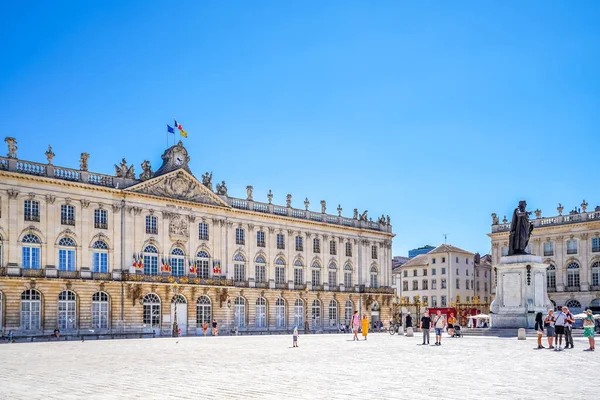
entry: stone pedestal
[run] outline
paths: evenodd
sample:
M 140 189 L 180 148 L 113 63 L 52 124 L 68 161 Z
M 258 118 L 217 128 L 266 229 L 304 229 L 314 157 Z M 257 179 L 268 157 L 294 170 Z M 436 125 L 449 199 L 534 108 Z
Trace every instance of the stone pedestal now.
M 406 336 L 409 337 L 414 337 L 414 332 L 412 327 L 408 327 L 406 330 Z
M 491 327 L 496 328 L 534 328 L 535 315 L 538 311 L 545 314 L 553 307 L 547 295 L 546 288 L 546 271 L 547 265 L 542 263 L 542 257 L 531 255 L 501 256 L 500 264 L 496 265 L 497 271 L 497 279 L 496 296 L 490 307 L 491 317 Z

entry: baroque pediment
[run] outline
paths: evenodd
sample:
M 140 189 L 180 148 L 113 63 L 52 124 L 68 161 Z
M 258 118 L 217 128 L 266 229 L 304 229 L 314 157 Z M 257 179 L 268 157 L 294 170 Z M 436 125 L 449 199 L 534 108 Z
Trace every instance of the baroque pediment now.
M 126 189 L 127 192 L 141 193 L 154 196 L 219 206 L 230 207 L 228 203 L 223 200 L 200 182 L 195 177 L 184 170 L 181 169 L 164 175 L 156 177 Z

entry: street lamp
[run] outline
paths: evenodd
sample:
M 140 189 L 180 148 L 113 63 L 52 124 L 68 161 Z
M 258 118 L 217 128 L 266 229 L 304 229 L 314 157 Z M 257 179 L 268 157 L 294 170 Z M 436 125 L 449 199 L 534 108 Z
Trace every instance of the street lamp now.
M 304 332 L 306 334 L 308 334 L 309 330 L 308 315 L 308 287 L 306 287 L 305 290 L 305 305 Z
M 177 337 L 179 336 L 177 320 L 177 303 L 178 289 L 178 285 L 176 282 L 173 286 L 173 290 L 174 296 L 172 302 L 174 305 L 174 315 L 173 324 L 172 337 Z

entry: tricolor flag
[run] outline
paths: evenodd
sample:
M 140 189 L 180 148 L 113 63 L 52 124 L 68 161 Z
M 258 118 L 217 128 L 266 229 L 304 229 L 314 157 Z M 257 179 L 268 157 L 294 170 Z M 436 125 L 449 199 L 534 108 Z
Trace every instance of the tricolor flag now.
M 175 120 L 174 119 L 174 124 L 177 129 L 179 129 L 180 133 L 181 136 L 186 138 L 188 137 L 188 133 L 184 130 L 181 124 L 180 124 Z

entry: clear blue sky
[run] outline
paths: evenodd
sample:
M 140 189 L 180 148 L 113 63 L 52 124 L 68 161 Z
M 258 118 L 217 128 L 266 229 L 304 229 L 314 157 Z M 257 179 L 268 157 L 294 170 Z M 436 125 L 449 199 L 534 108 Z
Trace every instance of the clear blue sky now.
M 600 203 L 598 172 L 600 124 L 600 3 L 596 1 L 376 1 L 272 1 L 102 1 L 6 1 L 1 4 L 0 47 L 0 122 L 5 134 L 18 138 L 20 158 L 43 161 L 47 144 L 53 144 L 56 165 L 77 167 L 80 152 L 91 152 L 90 171 L 114 173 L 113 164 L 125 157 L 140 171 L 140 163 L 148 157 L 156 170 L 166 143 L 165 125 L 176 116 L 191 136 L 183 141 L 192 155 L 191 168 L 198 177 L 207 170 L 214 172 L 214 181 L 226 180 L 232 196 L 244 197 L 246 184 L 255 187 L 255 198 L 265 200 L 267 191 L 272 188 L 277 203 L 284 204 L 286 193 L 293 193 L 293 206 L 301 207 L 306 196 L 315 211 L 323 198 L 333 213 L 339 202 L 349 216 L 353 208 L 368 209 L 371 217 L 390 213 L 395 232 L 394 255 L 405 255 L 410 248 L 443 242 L 443 233 L 449 233 L 448 242 L 472 251 L 489 252 L 490 212 L 509 215 L 519 199 L 526 199 L 531 209 L 541 208 L 545 215 L 555 215 L 558 201 L 568 210 L 586 199 L 592 208 Z

